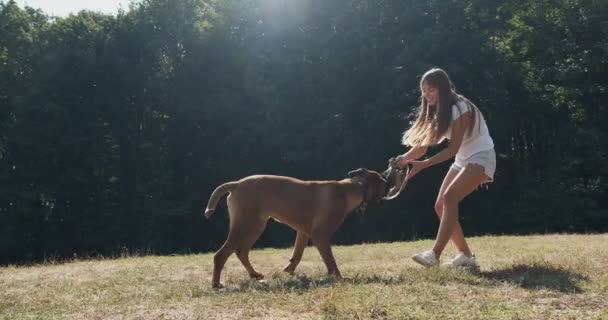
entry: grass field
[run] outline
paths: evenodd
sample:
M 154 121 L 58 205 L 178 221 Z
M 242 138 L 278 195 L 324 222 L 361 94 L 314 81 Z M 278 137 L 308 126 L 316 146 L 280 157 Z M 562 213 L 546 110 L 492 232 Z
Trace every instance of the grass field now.
M 480 271 L 455 270 L 440 268 L 426 269 L 415 264 L 410 258 L 411 254 L 430 247 L 431 241 L 384 243 L 334 247 L 334 253 L 345 279 L 339 281 L 325 276 L 325 268 L 315 248 L 307 247 L 303 260 L 293 277 L 280 272 L 291 256 L 291 249 L 269 249 L 252 251 L 250 257 L 255 269 L 267 276 L 264 282 L 250 281 L 235 255 L 228 260 L 222 276 L 226 288 L 219 291 L 210 289 L 213 254 L 174 256 L 131 257 L 115 259 L 78 260 L 61 264 L 46 264 L 24 267 L 0 267 L 0 319 L 608 319 L 608 234 L 590 235 L 489 236 L 471 238 L 470 243 L 481 265 Z M 451 244 L 443 257 L 450 258 L 454 253 Z

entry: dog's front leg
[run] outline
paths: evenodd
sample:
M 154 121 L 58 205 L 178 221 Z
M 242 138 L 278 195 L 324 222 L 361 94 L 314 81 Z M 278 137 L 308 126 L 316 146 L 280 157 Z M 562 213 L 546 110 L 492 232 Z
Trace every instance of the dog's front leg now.
M 333 275 L 337 278 L 341 278 L 341 275 L 332 252 L 331 247 L 330 236 L 323 234 L 313 234 L 313 241 L 319 252 L 327 268 L 329 275 Z
M 296 268 L 301 260 L 303 252 L 307 245 L 309 240 L 309 236 L 298 230 L 296 237 L 293 254 L 290 260 L 290 264 L 283 270 L 290 274 L 294 273 Z

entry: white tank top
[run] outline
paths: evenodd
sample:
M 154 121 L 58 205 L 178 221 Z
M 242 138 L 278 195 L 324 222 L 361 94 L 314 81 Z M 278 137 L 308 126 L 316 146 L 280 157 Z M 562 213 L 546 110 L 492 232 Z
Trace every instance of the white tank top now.
M 479 126 L 475 122 L 469 136 L 468 134 L 468 128 L 465 132 L 462 142 L 456 155 L 456 158 L 462 159 L 466 159 L 479 152 L 487 150 L 493 149 L 494 145 L 484 118 L 480 111 L 475 120 L 479 122 Z M 462 114 L 475 111 L 467 102 L 461 100 L 452 106 L 452 121 L 457 120 Z M 443 137 L 449 139 L 451 135 L 451 124 Z

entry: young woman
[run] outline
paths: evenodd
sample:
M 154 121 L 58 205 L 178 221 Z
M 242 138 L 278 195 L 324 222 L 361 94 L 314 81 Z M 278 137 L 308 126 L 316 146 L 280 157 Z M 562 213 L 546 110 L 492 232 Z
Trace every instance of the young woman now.
M 404 134 L 402 143 L 412 147 L 408 152 L 398 157 L 398 165 L 404 167 L 409 164 L 411 168 L 406 180 L 413 178 L 417 173 L 426 168 L 455 157 L 454 162 L 447 173 L 440 188 L 435 205 L 435 211 L 440 220 L 440 224 L 435 243 L 432 249 L 417 254 L 412 257 L 415 262 L 428 267 L 439 265 L 439 258 L 450 238 L 460 253 L 446 265 L 478 267 L 477 262 L 465 240 L 459 220 L 459 203 L 480 185 L 492 181 L 496 164 L 493 140 L 490 136 L 484 118 L 477 107 L 465 97 L 456 93 L 455 88 L 446 72 L 441 69 L 433 68 L 425 73 L 420 81 L 421 101 L 415 122 Z M 428 146 L 439 144 L 445 139 L 449 140 L 448 147 L 426 160 L 418 161 L 426 152 Z

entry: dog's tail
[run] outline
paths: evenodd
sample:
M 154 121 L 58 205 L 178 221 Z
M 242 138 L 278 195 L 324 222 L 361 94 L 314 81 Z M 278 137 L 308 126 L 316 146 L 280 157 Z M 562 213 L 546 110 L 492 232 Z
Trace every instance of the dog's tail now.
M 204 213 L 205 216 L 208 220 L 214 212 L 218 203 L 223 197 L 223 196 L 232 191 L 238 186 L 238 182 L 230 182 L 223 184 L 216 188 L 212 194 L 210 198 L 207 206 Z

